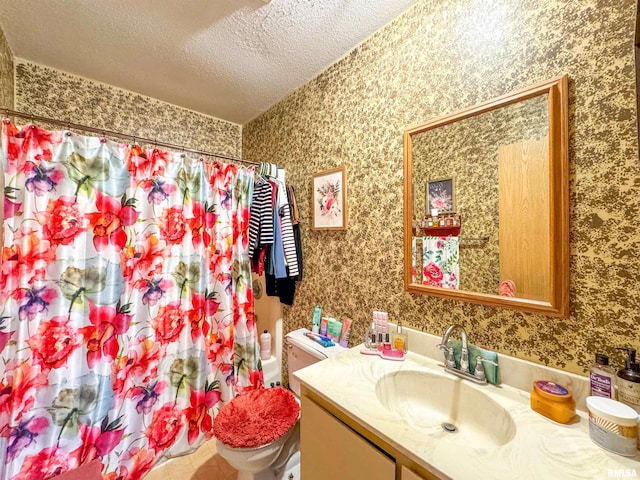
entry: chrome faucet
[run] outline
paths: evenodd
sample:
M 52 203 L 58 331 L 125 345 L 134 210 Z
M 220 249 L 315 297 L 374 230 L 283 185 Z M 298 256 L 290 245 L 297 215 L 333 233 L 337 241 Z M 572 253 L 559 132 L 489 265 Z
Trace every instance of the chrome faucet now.
M 479 384 L 486 384 L 487 382 L 483 366 L 484 359 L 478 356 L 476 359 L 476 367 L 473 373 L 470 372 L 469 367 L 468 339 L 466 331 L 461 325 L 455 324 L 448 327 L 443 336 L 441 342 L 437 347 L 444 352 L 446 357 L 445 366 L 445 371 L 452 374 Z M 460 367 L 456 366 L 454 355 L 453 348 L 448 346 L 449 338 L 455 329 L 460 330 L 461 336 L 461 342 Z

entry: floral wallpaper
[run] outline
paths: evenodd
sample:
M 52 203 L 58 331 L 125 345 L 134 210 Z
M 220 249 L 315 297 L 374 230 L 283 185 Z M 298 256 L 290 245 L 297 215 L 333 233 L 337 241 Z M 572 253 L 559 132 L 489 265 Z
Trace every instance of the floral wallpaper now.
M 163 102 L 109 85 L 93 81 L 51 68 L 17 59 L 16 64 L 16 110 L 90 126 L 154 139 L 195 149 L 237 157 L 241 156 L 241 126 Z
M 1 107 L 13 109 L 14 89 L 14 64 L 12 52 L 1 29 L 0 30 L 0 109 Z
M 373 310 L 389 311 L 390 318 L 436 335 L 441 335 L 449 324 L 459 322 L 467 328 L 471 341 L 502 353 L 582 374 L 598 352 L 608 352 L 614 365 L 623 359 L 614 349 L 619 346 L 640 347 L 637 331 L 640 307 L 640 230 L 637 219 L 640 208 L 640 171 L 636 117 L 634 46 L 636 0 L 588 0 L 583 2 L 560 0 L 422 0 L 328 69 L 243 127 L 243 153 L 254 160 L 275 161 L 288 169 L 288 179 L 296 189 L 301 221 L 305 273 L 292 307 L 284 307 L 285 332 L 311 324 L 313 308 L 319 302 L 327 315 L 349 315 L 354 321 L 350 344 L 360 343 Z M 564 74 L 570 78 L 570 135 L 571 313 L 567 320 L 407 293 L 403 289 L 403 131 L 430 120 Z M 346 231 L 311 231 L 310 226 L 311 180 L 313 173 L 343 165 L 347 167 L 348 227 Z

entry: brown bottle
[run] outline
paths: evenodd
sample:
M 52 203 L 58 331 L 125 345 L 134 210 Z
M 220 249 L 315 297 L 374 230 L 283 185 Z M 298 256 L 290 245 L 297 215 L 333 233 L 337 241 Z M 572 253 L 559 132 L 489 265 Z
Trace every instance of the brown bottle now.
M 620 369 L 617 373 L 618 379 L 617 383 L 618 387 L 618 400 L 630 406 L 640 413 L 640 364 L 636 362 L 636 350 L 631 348 L 617 348 L 628 352 L 628 357 L 625 362 L 625 367 Z

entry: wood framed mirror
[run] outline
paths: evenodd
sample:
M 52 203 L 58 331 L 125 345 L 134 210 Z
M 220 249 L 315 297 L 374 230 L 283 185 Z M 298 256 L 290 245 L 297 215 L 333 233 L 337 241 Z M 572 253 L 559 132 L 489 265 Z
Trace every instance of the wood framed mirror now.
M 404 136 L 404 287 L 410 292 L 559 317 L 569 317 L 569 196 L 568 163 L 568 78 L 564 76 L 481 104 L 405 131 Z M 439 205 L 446 213 L 432 212 Z

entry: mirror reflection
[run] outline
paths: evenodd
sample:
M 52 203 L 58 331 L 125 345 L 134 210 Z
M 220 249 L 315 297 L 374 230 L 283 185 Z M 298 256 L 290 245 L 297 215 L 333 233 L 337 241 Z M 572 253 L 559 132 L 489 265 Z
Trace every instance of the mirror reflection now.
M 561 273 L 568 277 L 568 187 L 566 175 L 566 118 L 566 109 L 561 109 L 564 77 L 558 81 L 515 94 L 405 132 L 405 217 L 405 285 L 409 291 L 459 298 L 480 303 L 509 306 L 561 315 L 568 307 L 563 281 L 558 277 Z M 552 218 L 563 225 L 552 226 Z
M 414 191 L 421 193 L 414 200 L 413 218 L 421 224 L 415 236 L 417 264 L 431 268 L 416 268 L 416 283 L 497 294 L 502 281 L 511 280 L 518 297 L 548 301 L 549 270 L 548 259 L 548 200 L 549 196 L 548 173 L 548 95 L 541 95 L 527 100 L 415 135 L 412 140 L 413 179 Z M 456 236 L 446 240 L 441 239 L 439 229 L 424 230 L 432 213 L 450 224 L 464 222 Z M 530 247 L 524 256 L 524 249 L 516 248 L 524 242 Z M 449 262 L 442 262 L 443 249 Z M 460 214 L 449 220 L 452 212 Z

